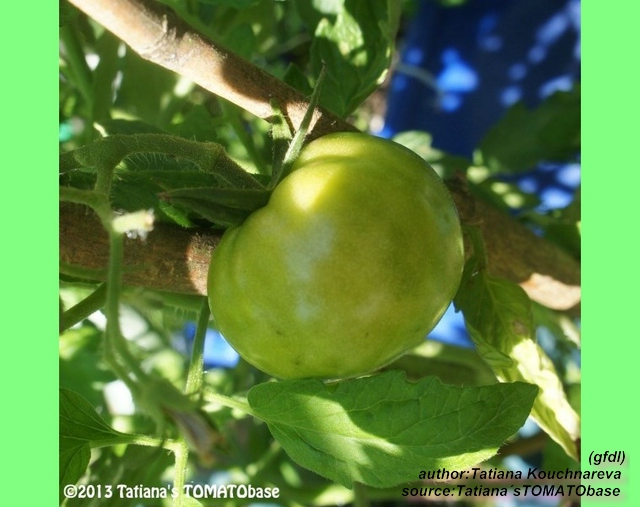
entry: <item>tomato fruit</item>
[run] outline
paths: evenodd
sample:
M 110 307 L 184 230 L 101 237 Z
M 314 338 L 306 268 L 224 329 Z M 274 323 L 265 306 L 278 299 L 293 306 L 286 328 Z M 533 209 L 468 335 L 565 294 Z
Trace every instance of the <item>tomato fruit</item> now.
M 335 133 L 314 140 L 302 150 L 290 173 L 276 186 L 267 205 L 253 212 L 242 224 L 227 230 L 214 252 L 208 276 L 208 295 L 213 317 L 221 333 L 247 362 L 275 377 L 337 379 L 363 375 L 384 366 L 424 340 L 448 307 L 460 283 L 464 260 L 461 230 L 453 200 L 439 177 L 418 155 L 394 142 L 359 133 Z

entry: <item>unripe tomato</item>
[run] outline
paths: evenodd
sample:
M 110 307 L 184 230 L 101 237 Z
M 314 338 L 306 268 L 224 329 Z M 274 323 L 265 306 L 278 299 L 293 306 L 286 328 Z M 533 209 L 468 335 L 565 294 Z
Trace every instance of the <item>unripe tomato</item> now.
M 463 244 L 457 212 L 446 187 L 432 168 L 413 152 L 393 142 L 359 133 L 336 133 L 315 140 L 303 149 L 290 174 L 277 185 L 267 205 L 252 213 L 242 225 L 227 230 L 213 255 L 208 280 L 210 308 L 219 330 L 242 357 L 261 370 L 278 378 L 304 378 L 339 379 L 362 375 L 384 366 L 423 340 L 445 312 L 458 287 L 463 269 Z

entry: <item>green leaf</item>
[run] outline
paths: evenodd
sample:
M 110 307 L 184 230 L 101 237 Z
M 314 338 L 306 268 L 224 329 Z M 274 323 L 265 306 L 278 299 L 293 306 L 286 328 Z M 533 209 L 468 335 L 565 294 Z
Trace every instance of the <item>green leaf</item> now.
M 141 185 L 145 182 L 153 183 L 156 189 L 167 191 L 190 188 L 191 189 L 195 188 L 218 187 L 222 186 L 225 182 L 214 174 L 197 170 L 174 170 L 156 169 L 154 170 L 138 170 L 134 172 L 122 173 L 118 173 L 119 179 L 133 185 Z
M 161 154 L 184 159 L 199 167 L 201 171 L 210 173 L 227 185 L 238 188 L 263 188 L 262 184 L 252 175 L 245 170 L 225 153 L 224 147 L 216 143 L 193 141 L 170 135 L 148 133 L 132 135 L 111 135 L 97 140 L 71 152 L 61 154 L 60 159 L 61 171 L 68 171 L 81 167 L 116 166 L 124 159 L 135 154 L 143 154 L 149 161 L 147 165 L 130 167 L 129 170 L 142 169 L 153 170 L 158 168 L 159 162 L 154 166 L 153 154 Z
M 172 97 L 174 88 L 178 80 L 178 76 L 151 62 L 144 59 L 128 48 L 121 63 L 122 79 L 115 102 L 115 107 L 155 125 L 162 126 L 162 119 L 165 109 L 164 104 Z
M 85 398 L 88 403 L 95 407 L 104 405 L 103 385 L 118 378 L 107 367 L 103 362 L 102 337 L 102 332 L 92 325 L 85 324 L 67 330 L 59 336 L 59 386 L 69 388 L 73 387 L 77 394 Z
M 247 218 L 250 213 L 249 211 L 217 205 L 213 203 L 190 198 L 181 198 L 177 197 L 172 199 L 172 203 L 178 206 L 182 206 L 218 227 L 226 228 L 240 224 Z
M 60 501 L 62 503 L 62 487 L 68 484 L 75 484 L 85 472 L 89 463 L 91 450 L 89 441 L 110 438 L 121 434 L 111 428 L 97 413 L 93 407 L 87 400 L 77 393 L 68 389 L 59 388 L 59 433 L 60 437 L 59 452 L 59 469 Z
M 523 103 L 518 103 L 511 107 L 502 120 L 489 131 L 479 147 L 484 162 L 493 172 L 520 172 L 531 168 L 541 161 L 568 161 L 580 150 L 581 95 L 579 85 L 574 90 L 567 92 L 557 92 L 549 97 L 537 108 L 531 111 L 527 109 Z
M 61 27 L 70 22 L 74 20 L 78 15 L 79 11 L 76 7 L 72 5 L 66 0 L 59 0 L 59 26 Z
M 213 223 L 226 227 L 239 224 L 251 213 L 268 203 L 271 192 L 265 189 L 240 189 L 212 187 L 210 188 L 203 188 L 179 189 L 167 192 L 162 196 L 171 202 L 194 212 Z
M 256 37 L 249 23 L 244 23 L 234 26 L 226 36 L 224 42 L 225 47 L 236 54 L 248 60 L 250 60 L 253 53 L 256 48 Z
M 578 459 L 576 441 L 579 437 L 579 417 L 568 402 L 563 386 L 550 359 L 534 340 L 534 329 L 530 299 L 521 287 L 509 281 L 492 277 L 482 271 L 471 275 L 468 270 L 455 300 L 456 307 L 463 312 L 467 328 L 480 354 L 491 367 L 498 378 L 504 382 L 524 381 L 537 385 L 540 389 L 531 414 L 540 427 L 562 446 L 569 456 Z
M 143 208 L 158 210 L 165 214 L 161 218 L 169 219 L 185 226 L 191 225 L 189 214 L 179 208 L 183 206 L 217 224 L 228 225 L 237 223 L 246 217 L 247 212 L 266 202 L 268 194 L 260 180 L 246 171 L 225 153 L 221 145 L 209 142 L 197 142 L 170 135 L 148 133 L 131 135 L 111 135 L 76 150 L 61 155 L 60 162 L 61 171 L 75 175 L 82 175 L 81 171 L 71 171 L 80 167 L 91 168 L 101 164 L 119 165 L 113 187 L 112 203 L 115 208 L 133 211 Z M 194 197 L 187 192 L 181 195 L 172 195 L 172 205 L 160 204 L 158 193 L 164 190 L 189 189 L 193 191 L 193 187 L 208 188 L 210 192 L 200 193 Z M 207 210 L 207 203 L 212 203 L 216 213 Z M 67 177 L 67 183 L 73 183 L 75 177 Z M 256 196 L 261 196 L 256 205 Z M 240 197 L 244 189 L 246 194 Z
M 373 0 L 365 2 L 357 0 L 337 0 L 329 2 L 298 2 L 298 8 L 305 23 L 315 32 L 311 50 L 311 69 L 314 76 L 318 76 L 325 63 L 327 68 L 327 78 L 321 95 L 320 104 L 340 117 L 347 117 L 383 80 L 389 67 L 393 53 L 401 8 L 401 3 L 394 0 Z
M 119 65 L 118 51 L 121 41 L 110 32 L 106 30 L 98 40 L 96 46 L 96 50 L 99 57 L 99 62 L 93 74 L 93 81 L 92 85 L 94 101 L 93 106 L 93 119 L 98 122 L 109 118 L 114 96 L 114 87 Z
M 218 137 L 217 132 L 218 124 L 223 120 L 220 118 L 214 118 L 208 109 L 203 104 L 194 104 L 189 107 L 182 120 L 176 125 L 171 125 L 171 131 L 184 138 L 199 141 L 216 141 Z
M 272 191 L 265 189 L 241 189 L 209 187 L 202 188 L 184 188 L 166 192 L 165 195 L 168 199 L 179 198 L 184 202 L 188 199 L 192 199 L 202 202 L 210 202 L 214 204 L 240 210 L 254 211 L 255 209 L 264 206 L 268 201 Z
M 416 383 L 408 382 L 403 372 L 395 370 L 373 376 L 326 385 L 316 380 L 284 381 L 259 384 L 249 391 L 248 400 L 255 415 L 266 421 L 272 433 L 295 462 L 349 488 L 357 481 L 375 487 L 388 487 L 416 479 L 419 470 L 445 467 L 450 470 L 463 469 L 492 457 L 504 441 L 518 430 L 526 420 L 537 391 L 534 386 L 521 383 L 462 388 L 444 385 L 435 377 L 425 378 Z
M 313 92 L 313 88 L 309 82 L 306 76 L 300 67 L 294 63 L 290 63 L 285 73 L 283 80 L 288 84 L 292 86 L 305 95 L 308 96 Z
M 399 358 L 387 368 L 404 370 L 410 380 L 417 380 L 426 376 L 426 371 L 430 375 L 436 376 L 445 384 L 461 386 L 474 386 L 494 384 L 498 382 L 491 369 L 481 358 L 475 349 L 462 347 L 428 339 Z
M 169 203 L 161 201 L 157 195 L 164 189 L 152 180 L 136 173 L 128 173 L 118 177 L 113 186 L 111 203 L 115 209 L 133 212 L 143 209 L 153 209 L 156 214 L 156 219 L 163 221 L 169 220 L 184 226 L 191 226 L 187 212 L 179 209 Z
M 109 426 L 100 416 L 86 399 L 77 393 L 65 388 L 60 388 L 59 393 L 59 429 L 61 438 L 76 439 L 80 446 L 82 441 L 88 441 L 112 438 L 121 434 Z
M 99 126 L 104 133 L 104 135 L 110 135 L 123 134 L 127 135 L 140 134 L 168 134 L 164 130 L 140 120 L 136 120 L 116 118 L 117 119 L 105 119 L 98 123 Z
M 158 204 L 158 207 L 162 214 L 170 220 L 179 225 L 186 228 L 194 227 L 195 225 L 189 216 L 188 212 L 182 209 L 164 201 L 160 201 Z
M 581 253 L 581 191 L 579 187 L 575 193 L 574 198 L 568 206 L 560 210 L 553 211 L 551 214 L 553 219 L 545 224 L 544 234 L 545 238 L 561 246 L 575 257 L 580 259 Z
M 64 500 L 63 487 L 69 484 L 76 484 L 85 472 L 89 464 L 91 455 L 91 451 L 89 443 L 70 438 L 61 437 L 59 445 L 59 500 L 60 504 Z
M 213 173 L 205 172 L 198 170 L 179 170 L 158 168 L 154 170 L 136 170 L 132 172 L 118 172 L 118 178 L 114 183 L 112 195 L 112 203 L 115 208 L 133 212 L 139 209 L 153 209 L 159 213 L 158 218 L 162 220 L 169 220 L 185 227 L 193 226 L 187 209 L 179 208 L 161 198 L 162 192 L 166 192 L 187 187 L 191 189 L 223 185 L 227 183 Z M 139 161 L 143 157 L 137 157 Z M 166 157 L 161 156 L 163 161 Z
M 65 507 L 133 507 L 141 505 L 140 499 L 127 498 L 125 492 L 121 495 L 116 488 L 119 483 L 134 488 L 138 484 L 147 487 L 167 487 L 167 481 L 162 478 L 163 473 L 174 463 L 174 456 L 160 447 L 152 447 L 129 445 L 124 448 L 103 448 L 91 464 L 89 472 L 84 478 L 83 483 L 103 486 L 103 496 L 96 495 L 92 498 L 74 498 L 66 501 Z M 104 490 L 105 486 L 112 486 L 112 494 L 111 498 L 105 498 Z M 144 505 L 150 505 L 145 500 Z
M 543 326 L 559 340 L 563 344 L 568 347 L 579 349 L 581 345 L 580 331 L 573 319 L 568 316 L 563 312 L 556 311 L 539 304 L 533 302 L 532 307 L 534 320 L 538 325 Z
M 394 141 L 412 150 L 433 167 L 440 177 L 444 179 L 452 177 L 455 173 L 459 171 L 463 172 L 471 165 L 471 161 L 463 157 L 450 155 L 433 147 L 432 142 L 432 137 L 429 133 L 422 131 L 407 131 L 396 134 L 393 138 Z

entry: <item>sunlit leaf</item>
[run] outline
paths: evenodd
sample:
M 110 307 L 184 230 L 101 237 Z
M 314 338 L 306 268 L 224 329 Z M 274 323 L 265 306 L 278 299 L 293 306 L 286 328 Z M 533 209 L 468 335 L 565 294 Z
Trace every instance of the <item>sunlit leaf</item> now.
M 437 469 L 460 470 L 485 460 L 494 455 L 505 440 L 516 432 L 526 420 L 537 391 L 535 387 L 525 383 L 495 384 L 490 386 L 461 388 L 442 384 L 436 377 L 427 377 L 415 383 L 408 382 L 403 372 L 395 370 L 369 377 L 326 385 L 317 380 L 287 381 L 259 384 L 249 391 L 248 400 L 255 414 L 267 422 L 271 431 L 294 461 L 306 468 L 348 487 L 358 482 L 377 487 L 387 487 L 417 479 L 417 463 L 421 469 Z
M 432 137 L 429 133 L 422 131 L 406 131 L 398 134 L 393 137 L 394 141 L 410 149 L 416 153 L 432 166 L 442 179 L 452 177 L 457 171 L 464 171 L 470 166 L 471 161 L 465 158 L 448 154 L 433 147 L 432 142 Z
M 456 307 L 463 312 L 467 328 L 481 356 L 491 367 L 498 378 L 504 382 L 522 381 L 537 385 L 540 389 L 531 414 L 538 424 L 557 442 L 562 446 L 569 456 L 578 459 L 576 441 L 579 437 L 579 417 L 569 403 L 560 380 L 550 359 L 535 341 L 531 305 L 531 301 L 521 287 L 512 282 L 492 277 L 482 271 L 464 278 L 466 283 L 457 294 L 455 301 Z
M 325 63 L 328 73 L 319 103 L 342 118 L 350 113 L 380 84 L 388 69 L 393 53 L 401 8 L 401 3 L 394 0 L 376 0 L 364 2 L 353 0 L 341 0 L 331 2 L 299 3 L 299 10 L 305 22 L 315 32 L 311 49 L 311 63 L 313 76 L 318 76 Z

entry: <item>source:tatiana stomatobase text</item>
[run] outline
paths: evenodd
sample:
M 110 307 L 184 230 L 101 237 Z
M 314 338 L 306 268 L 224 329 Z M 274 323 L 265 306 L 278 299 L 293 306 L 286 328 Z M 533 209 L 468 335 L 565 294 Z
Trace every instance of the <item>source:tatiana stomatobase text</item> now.
M 526 471 L 508 471 L 497 469 L 473 468 L 463 471 L 449 471 L 442 468 L 437 470 L 420 472 L 418 480 L 425 481 L 424 485 L 403 487 L 401 494 L 406 497 L 534 497 L 620 497 L 621 489 L 618 484 L 622 481 L 623 475 L 621 469 L 609 470 L 596 470 L 584 471 L 567 469 L 546 471 L 532 466 Z

